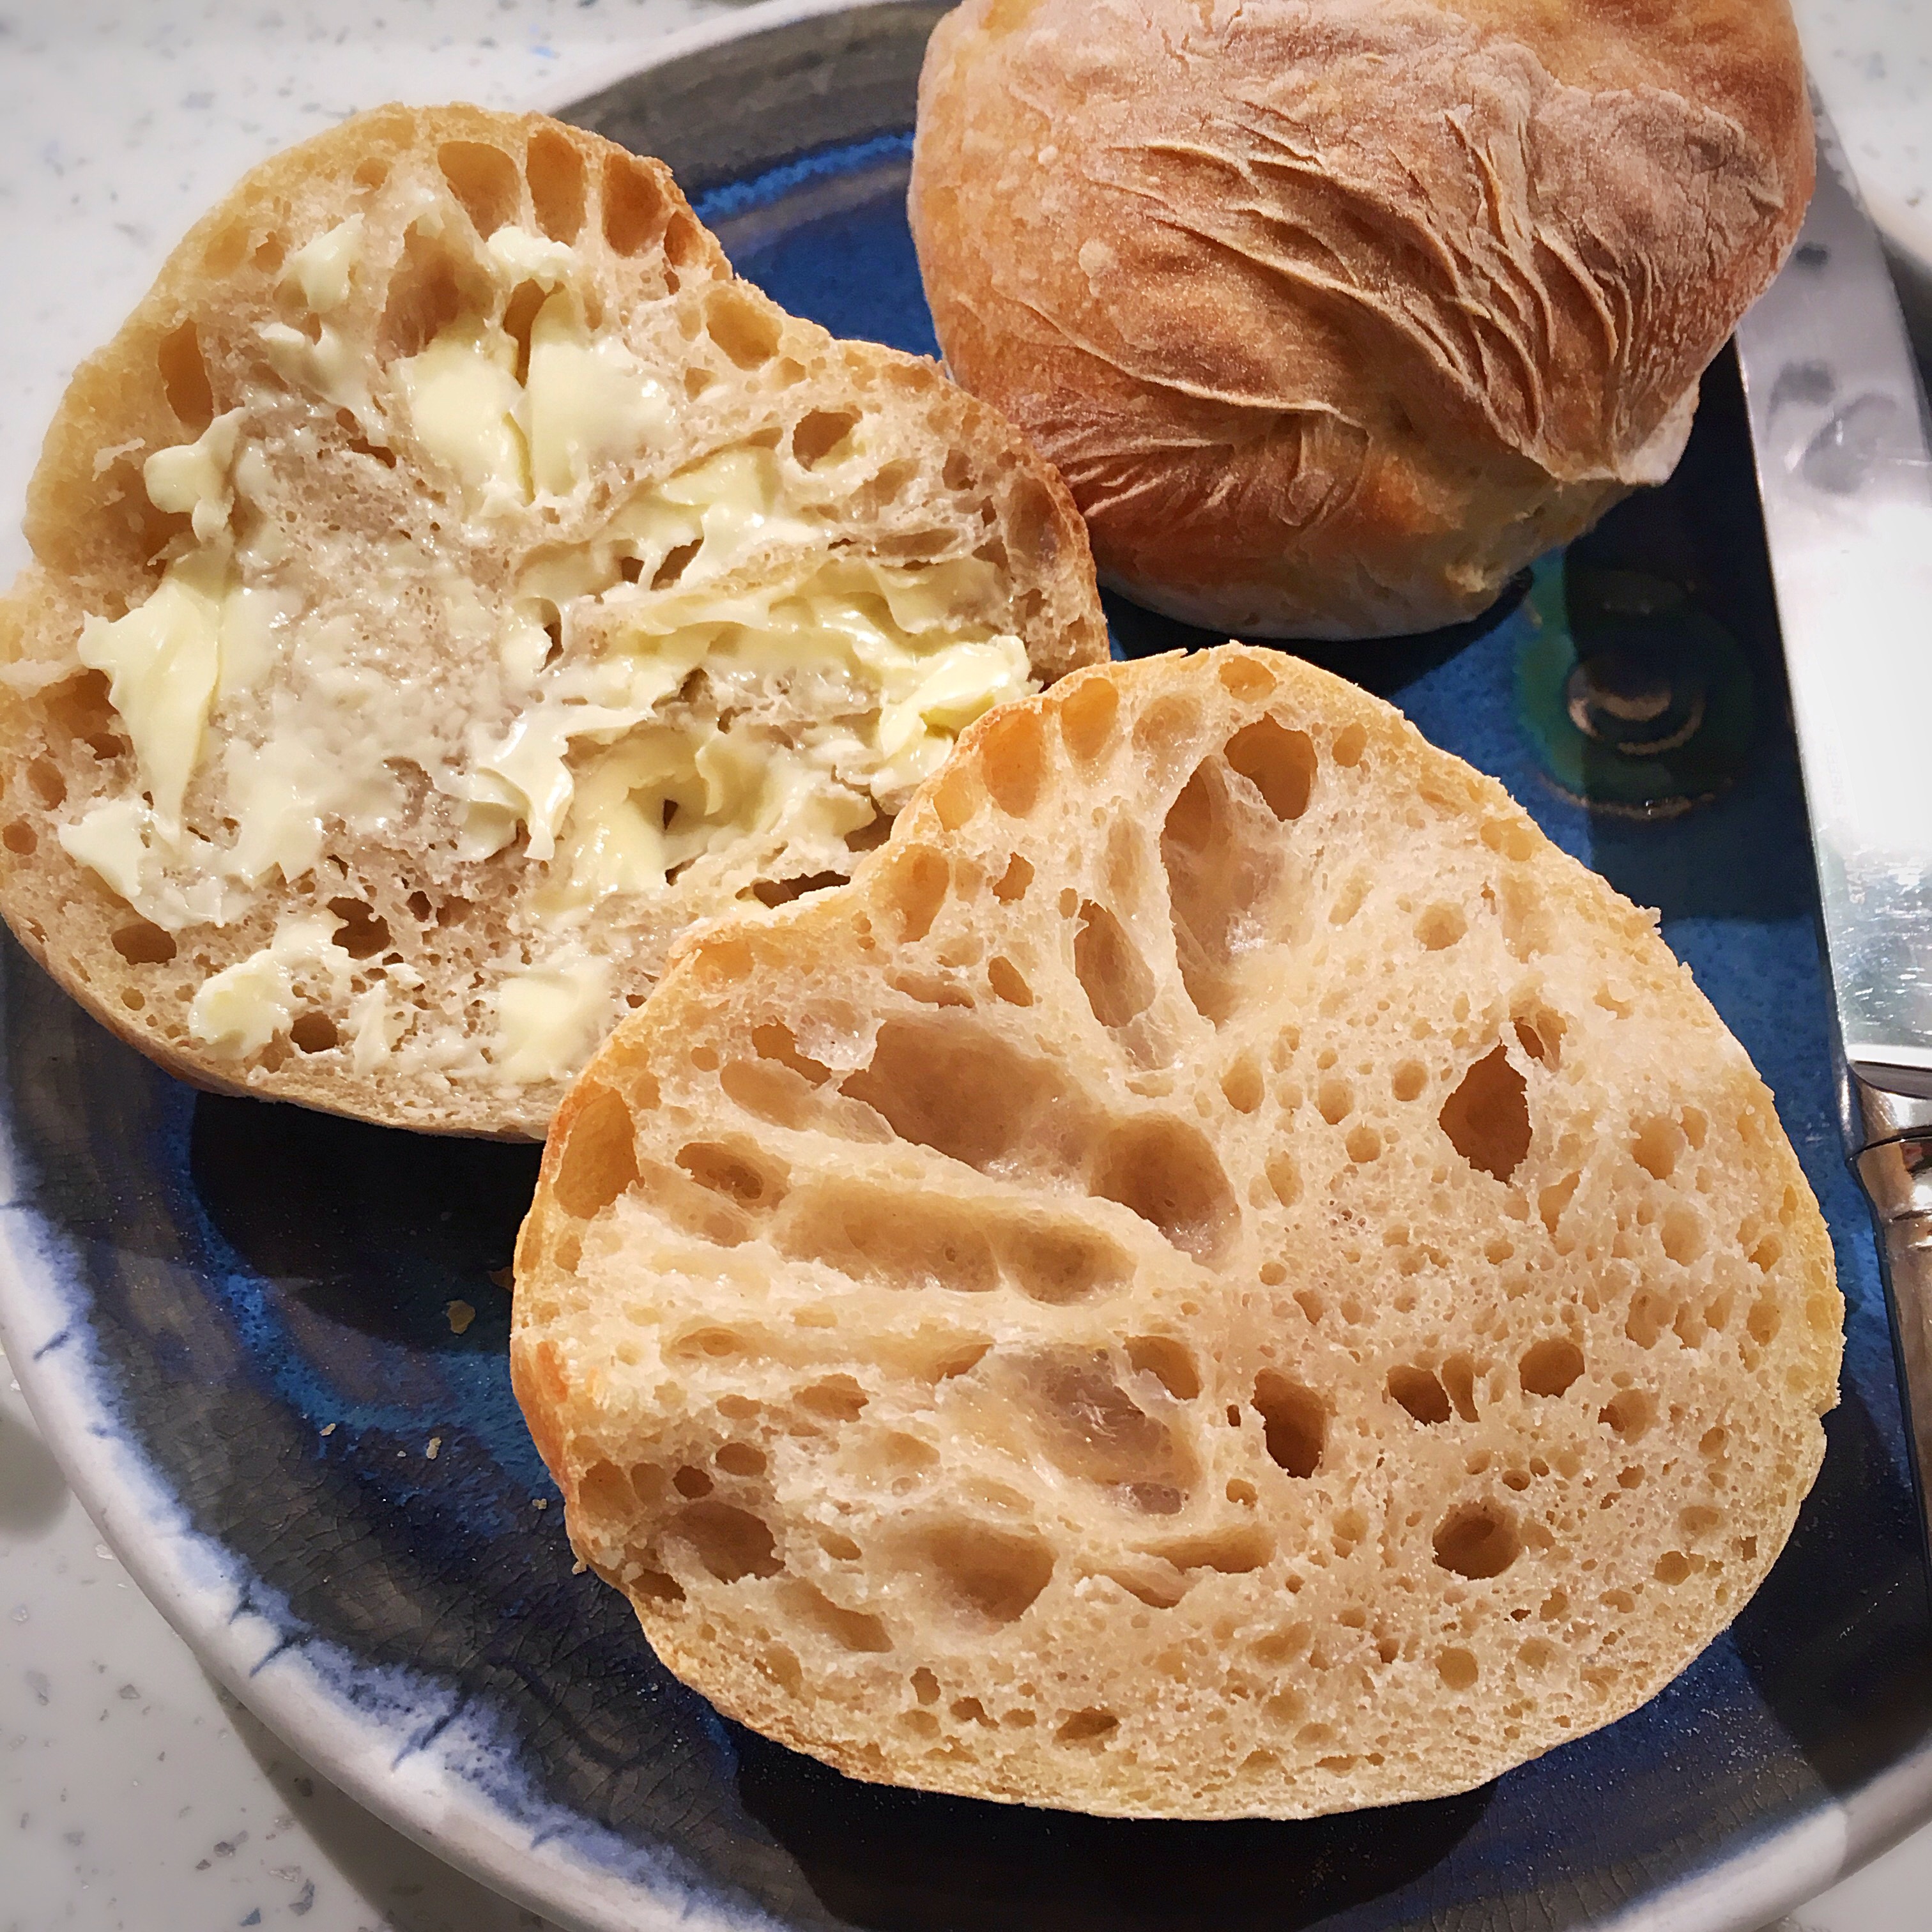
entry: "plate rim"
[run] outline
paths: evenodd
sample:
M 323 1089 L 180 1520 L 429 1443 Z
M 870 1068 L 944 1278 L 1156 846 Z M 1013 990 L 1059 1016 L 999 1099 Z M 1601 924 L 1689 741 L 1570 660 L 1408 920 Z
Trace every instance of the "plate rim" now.
M 129 1575 L 202 1666 L 292 1750 L 361 1806 L 428 1851 L 522 1906 L 577 1932 L 721 1932 L 741 1924 L 778 1922 L 754 1904 L 735 1910 L 682 1883 L 668 1858 L 662 1876 L 640 1880 L 574 1853 L 563 1839 L 531 1831 L 435 1748 L 397 1750 L 397 1729 L 351 1704 L 254 1604 L 272 1595 L 226 1544 L 184 1523 L 178 1498 L 140 1448 L 116 1425 L 105 1379 L 86 1332 L 66 1346 L 74 1320 L 58 1261 L 34 1235 L 21 1192 L 16 1120 L 0 1114 L 0 1344 L 37 1426 L 83 1509 Z M 1885 1770 L 1847 1794 L 1829 1795 L 1780 1829 L 1738 1834 L 1729 1852 L 1600 1922 L 1598 1932 L 1754 1932 L 1873 1858 L 1932 1816 L 1932 1735 Z M 604 90 L 716 47 L 822 17 L 903 4 L 903 0 L 754 0 L 638 46 L 620 46 L 570 86 L 536 96 L 533 111 L 559 114 Z M 38 971 L 22 952 L 0 953 L 0 1000 L 19 973 Z M 313 1643 L 356 1666 L 360 1660 L 326 1639 Z

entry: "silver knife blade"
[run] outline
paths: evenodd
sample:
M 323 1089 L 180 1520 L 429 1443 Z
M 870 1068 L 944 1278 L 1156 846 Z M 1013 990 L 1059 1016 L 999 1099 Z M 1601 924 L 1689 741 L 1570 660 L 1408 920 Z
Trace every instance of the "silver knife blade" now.
M 1790 260 L 1736 330 L 1814 849 L 1828 958 L 1846 1070 L 1847 1151 L 1875 1214 L 1928 1553 L 1932 1556 L 1932 760 L 1925 747 L 1932 719 L 1932 453 L 1924 392 L 1876 232 L 1865 213 L 1841 145 L 1814 97 L 1818 139 L 1817 190 Z
M 1816 860 L 1833 986 L 1845 1058 L 1853 1072 L 1882 1089 L 1932 1096 L 1932 448 L 1919 375 L 1876 232 L 1864 212 L 1841 148 L 1820 113 L 1817 190 L 1790 260 L 1736 330 Z

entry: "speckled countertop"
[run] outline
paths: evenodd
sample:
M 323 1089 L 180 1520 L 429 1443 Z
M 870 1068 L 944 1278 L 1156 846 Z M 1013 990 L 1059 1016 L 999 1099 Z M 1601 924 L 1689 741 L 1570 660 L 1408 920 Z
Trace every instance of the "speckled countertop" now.
M 6 266 L 8 382 L 0 387 L 0 574 L 25 560 L 16 514 L 41 432 L 77 356 L 104 338 L 144 290 L 178 232 L 253 161 L 378 100 L 468 98 L 504 106 L 560 103 L 620 69 L 626 50 L 725 8 L 722 0 L 339 0 L 328 6 L 228 0 L 109 4 L 100 0 L 0 0 L 0 259 Z M 68 1492 L 0 1361 L 0 1932 L 154 1932 L 299 1926 L 304 1932 L 508 1932 L 542 1924 L 452 1871 L 334 1792 L 214 1684 L 120 1570 Z M 1920 307 L 1922 346 L 1932 338 L 1932 8 L 1923 0 L 1799 0 L 1810 64 Z M 1922 1932 L 1932 1892 L 1932 1829 L 1928 1828 L 1783 1924 L 1786 1932 Z

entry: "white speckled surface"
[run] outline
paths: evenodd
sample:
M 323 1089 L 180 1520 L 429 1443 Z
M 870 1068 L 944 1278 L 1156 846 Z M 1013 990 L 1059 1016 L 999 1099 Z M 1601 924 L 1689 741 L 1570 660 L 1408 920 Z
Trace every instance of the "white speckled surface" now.
M 0 574 L 24 560 L 16 515 L 43 427 L 77 356 L 102 340 L 144 290 L 175 236 L 248 165 L 287 142 L 379 100 L 466 98 L 509 106 L 560 100 L 621 69 L 626 49 L 723 8 L 719 0 L 340 0 L 335 4 L 0 1 L 0 255 L 9 299 L 8 383 L 0 388 Z M 187 1932 L 188 1928 L 302 1927 L 303 1932 L 506 1932 L 541 1925 L 399 1838 L 320 1781 L 202 1675 L 186 1648 L 122 1573 L 67 1490 L 0 1363 L 0 1932 Z M 1812 68 L 1888 236 L 1932 290 L 1932 4 L 1927 0 L 1798 0 Z M 1778 1932 L 1920 1932 L 1932 1918 L 1932 1829 L 1925 1830 L 1780 1924 Z

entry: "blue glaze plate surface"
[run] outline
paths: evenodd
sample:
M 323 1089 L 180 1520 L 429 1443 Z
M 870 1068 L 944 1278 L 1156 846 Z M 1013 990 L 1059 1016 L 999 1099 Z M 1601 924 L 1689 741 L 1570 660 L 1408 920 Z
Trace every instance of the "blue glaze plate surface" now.
M 1098 1821 L 860 1786 L 725 1722 L 656 1664 L 621 1598 L 573 1566 L 555 1493 L 523 1429 L 507 1378 L 506 1264 L 536 1171 L 536 1150 L 421 1138 L 188 1089 L 98 1029 L 10 946 L 2 958 L 0 1338 L 77 1490 L 133 1572 L 214 1670 L 322 1771 L 407 1832 L 558 1922 L 581 1928 L 852 1928 L 873 1932 L 1325 1932 L 1618 1926 L 1708 1932 L 1758 1926 L 1932 1810 L 1932 1639 L 1887 1328 L 1869 1226 L 1840 1153 L 1808 849 L 1735 372 L 1714 369 L 1689 453 L 1672 484 L 1625 506 L 1477 626 L 1321 656 L 1402 706 L 1427 735 L 1502 779 L 1562 845 L 1647 905 L 1766 1077 L 1832 1225 L 1850 1312 L 1844 1383 L 1822 1474 L 1782 1561 L 1732 1628 L 1645 1709 L 1460 1798 L 1306 1823 L 1161 1824 Z M 931 7 L 838 10 L 782 0 L 668 47 L 658 74 L 583 105 L 593 125 L 679 111 L 654 134 L 741 269 L 795 312 L 916 352 L 934 348 L 903 214 L 910 80 Z M 1575 646 L 1634 634 L 1700 657 L 1711 716 L 1701 752 L 1666 773 L 1697 805 L 1675 818 L 1631 817 L 1624 772 L 1565 734 L 1560 685 Z M 1115 606 L 1116 648 L 1129 654 L 1199 641 L 1177 626 Z M 777 112 L 747 74 L 808 74 L 819 107 Z

